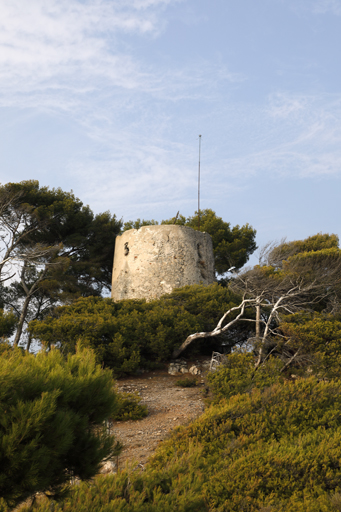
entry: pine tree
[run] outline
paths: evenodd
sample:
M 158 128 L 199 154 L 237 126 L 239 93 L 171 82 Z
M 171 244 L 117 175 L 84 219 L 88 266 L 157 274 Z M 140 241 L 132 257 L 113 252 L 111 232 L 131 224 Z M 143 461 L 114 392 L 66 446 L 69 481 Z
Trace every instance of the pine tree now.
M 117 400 L 113 385 L 111 372 L 103 370 L 96 365 L 94 355 L 90 350 L 83 350 L 78 347 L 76 353 L 65 360 L 59 350 L 52 350 L 48 353 L 42 351 L 36 357 L 17 348 L 11 349 L 7 347 L 0 356 L 0 495 L 9 506 L 14 506 L 39 491 L 55 498 L 65 491 L 72 478 L 89 479 L 98 472 L 102 460 L 115 456 L 120 452 L 121 445 L 107 434 L 104 427 L 104 421 L 114 414 L 117 408 Z

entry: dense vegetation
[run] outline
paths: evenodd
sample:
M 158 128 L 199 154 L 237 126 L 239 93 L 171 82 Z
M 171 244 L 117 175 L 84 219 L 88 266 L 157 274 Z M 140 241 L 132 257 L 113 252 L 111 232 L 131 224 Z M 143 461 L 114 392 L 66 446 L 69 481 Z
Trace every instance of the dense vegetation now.
M 314 377 L 292 379 L 279 375 L 270 359 L 268 368 L 263 368 L 263 380 L 249 384 L 247 392 L 232 394 L 228 384 L 232 377 L 242 384 L 245 373 L 244 363 L 252 373 L 249 355 L 235 353 L 233 364 L 241 369 L 232 371 L 228 365 L 211 377 L 216 399 L 204 414 L 190 425 L 176 429 L 171 438 L 162 444 L 143 474 L 127 468 L 114 476 L 98 477 L 91 485 L 83 483 L 74 487 L 71 494 L 54 507 L 55 512 L 66 512 L 91 510 L 105 512 L 114 511 L 135 512 L 210 511 L 233 512 L 245 511 L 298 512 L 325 512 L 340 510 L 341 502 L 340 480 L 341 476 L 341 381 L 322 381 Z M 42 502 L 33 509 L 43 512 L 51 510 L 49 502 Z
M 68 303 L 80 296 L 99 295 L 104 291 L 110 289 L 115 237 L 120 231 L 122 223 L 108 212 L 96 215 L 70 192 L 40 186 L 37 181 L 32 180 L 19 183 L 8 183 L 0 187 L 0 307 L 9 311 L 17 318 L 12 330 L 15 330 L 14 343 L 24 342 L 28 350 L 32 338 L 25 336 L 25 328 L 30 320 L 42 319 L 53 311 L 54 307 L 62 303 Z
M 111 300 L 98 297 L 81 298 L 69 306 L 62 306 L 44 320 L 31 322 L 29 329 L 31 335 L 46 345 L 60 343 L 64 352 L 73 352 L 78 340 L 94 349 L 98 360 L 112 369 L 117 376 L 136 371 L 139 367 L 150 368 L 156 363 L 169 359 L 174 349 L 189 333 L 212 328 L 225 310 L 238 302 L 239 298 L 228 289 L 215 284 L 207 287 L 199 285 L 186 287 L 158 300 L 147 302 L 143 300 L 126 300 L 115 303 Z M 235 332 L 235 337 L 245 337 L 245 333 Z M 228 344 L 233 342 L 229 337 L 223 340 Z M 204 348 L 196 345 L 195 350 Z
M 334 237 L 319 235 L 308 240 L 270 250 L 263 264 L 236 277 L 232 286 L 237 291 L 242 291 L 252 309 L 260 305 L 261 317 L 250 313 L 240 329 L 248 332 L 259 322 L 261 331 L 258 336 L 247 336 L 247 342 L 237 336 L 224 365 L 207 380 L 213 395 L 205 413 L 190 425 L 177 429 L 168 441 L 163 443 L 143 474 L 129 469 L 109 477 L 99 477 L 91 484 L 83 483 L 73 489 L 69 497 L 54 505 L 54 510 L 59 512 L 91 510 L 136 512 L 155 511 L 286 512 L 325 512 L 341 510 L 341 423 L 341 372 L 339 260 L 341 256 Z M 203 297 L 189 289 L 175 292 L 176 304 L 186 304 L 186 309 L 192 314 L 202 309 L 210 318 L 214 310 L 205 309 Z M 48 512 L 51 504 L 43 501 L 35 507 L 41 512 Z M 229 289 L 215 285 L 216 293 Z M 280 251 L 285 259 L 276 258 Z M 257 302 L 260 293 L 263 301 Z
M 117 394 L 117 409 L 114 414 L 111 415 L 111 420 L 116 421 L 138 420 L 143 418 L 148 415 L 148 410 L 146 406 L 140 404 L 141 399 L 137 393 L 126 393 L 122 392 Z
M 18 183 L 8 183 L 0 186 L 0 310 L 11 311 L 14 316 L 7 319 L 7 330 L 3 331 L 1 318 L 0 323 L 0 337 L 14 333 L 14 343 L 30 348 L 32 337 L 27 331 L 27 326 L 30 321 L 41 320 L 53 314 L 55 307 L 65 304 L 69 304 L 80 297 L 101 296 L 109 291 L 111 286 L 113 257 L 116 236 L 122 232 L 123 222 L 107 211 L 96 215 L 71 192 L 40 186 L 38 181 L 29 180 Z M 201 221 L 200 230 L 208 232 L 212 236 L 217 274 L 221 274 L 233 265 L 239 268 L 246 263 L 249 257 L 256 248 L 255 239 L 255 230 L 249 225 L 232 227 L 210 209 L 200 212 Z M 198 229 L 197 214 L 192 217 L 181 217 L 175 222 Z M 124 224 L 124 229 L 157 222 L 139 221 Z M 173 223 L 176 219 L 170 219 L 164 223 Z
M 88 479 L 97 473 L 103 459 L 117 455 L 120 451 L 120 444 L 106 433 L 103 422 L 118 412 L 119 406 L 113 383 L 111 372 L 103 370 L 95 363 L 95 357 L 91 351 L 78 348 L 77 353 L 65 359 L 59 351 L 40 352 L 36 357 L 18 348 L 13 348 L 6 344 L 0 344 L 0 497 L 4 498 L 9 505 L 14 506 L 39 491 L 48 493 L 52 497 L 61 493 L 71 478 Z
M 238 272 L 255 248 L 254 231 L 250 226 L 232 228 L 211 210 L 200 212 L 200 227 L 213 237 L 217 275 L 235 265 L 237 271 L 219 285 L 186 287 L 154 301 L 129 300 L 116 303 L 101 297 L 101 292 L 110 285 L 112 252 L 104 249 L 121 229 L 121 222 L 107 213 L 96 216 L 71 194 L 39 187 L 38 182 L 24 182 L 0 187 L 1 284 L 0 337 L 14 336 L 17 345 L 27 323 L 27 347 L 35 338 L 45 349 L 35 357 L 3 342 L 0 346 L 0 497 L 0 510 L 6 510 L 37 491 L 45 491 L 49 498 L 37 500 L 32 509 L 42 512 L 121 511 L 189 512 L 193 511 L 244 512 L 324 512 L 341 510 L 341 254 L 337 235 L 319 234 L 300 241 L 270 245 L 261 253 L 259 266 Z M 121 447 L 102 430 L 104 419 L 141 417 L 146 413 L 135 396 L 116 396 L 111 377 L 134 372 L 140 367 L 151 368 L 180 351 L 209 353 L 220 345 L 227 353 L 225 363 L 207 379 L 212 394 L 205 413 L 192 424 L 176 429 L 170 439 L 163 443 L 143 473 L 128 468 L 115 475 L 87 480 L 97 472 L 101 459 L 117 454 Z M 198 214 L 162 222 L 198 227 Z M 63 496 L 66 483 L 77 475 L 83 480 Z M 138 221 L 124 224 L 124 229 L 158 222 Z M 16 268 L 18 279 L 13 282 L 12 268 Z

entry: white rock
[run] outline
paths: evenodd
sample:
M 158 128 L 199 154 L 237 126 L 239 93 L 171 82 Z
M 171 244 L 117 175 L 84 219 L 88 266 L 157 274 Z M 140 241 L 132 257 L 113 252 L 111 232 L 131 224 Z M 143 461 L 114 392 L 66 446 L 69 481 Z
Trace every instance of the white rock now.
M 189 369 L 189 373 L 191 373 L 193 375 L 199 375 L 201 374 L 201 370 L 196 366 L 194 365 Z
M 103 474 L 115 473 L 116 471 L 116 463 L 112 461 L 106 461 L 102 466 L 100 470 L 100 473 Z
M 173 375 L 177 375 L 179 373 L 177 369 L 175 368 L 169 368 L 168 370 L 168 374 Z

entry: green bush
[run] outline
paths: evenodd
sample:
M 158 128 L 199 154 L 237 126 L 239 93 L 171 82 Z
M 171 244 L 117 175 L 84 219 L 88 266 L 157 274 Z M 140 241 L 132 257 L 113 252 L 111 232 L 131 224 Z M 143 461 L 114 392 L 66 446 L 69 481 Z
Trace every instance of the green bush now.
M 13 333 L 18 321 L 17 317 L 16 316 L 13 312 L 13 311 L 8 312 L 4 312 L 4 310 L 0 308 L 0 339 L 2 338 L 6 338 L 10 337 Z
M 236 512 L 241 510 L 256 511 L 268 508 L 273 511 L 300 510 L 333 510 L 331 503 L 337 501 L 336 495 L 340 492 L 341 461 L 341 428 L 339 421 L 341 410 L 341 382 L 319 382 L 313 378 L 291 382 L 277 383 L 262 390 L 255 388 L 249 393 L 234 396 L 228 400 L 221 399 L 219 404 L 211 406 L 203 416 L 187 427 L 180 428 L 170 441 L 164 443 L 154 458 L 153 469 L 161 469 L 165 460 L 175 460 L 182 453 L 188 453 L 193 442 L 201 451 L 201 463 L 196 467 L 204 472 L 206 480 L 201 494 L 209 510 Z
M 197 381 L 195 378 L 191 378 L 187 377 L 187 378 L 180 379 L 175 382 L 175 383 L 177 386 L 186 388 L 187 387 L 194 387 L 197 385 Z
M 340 315 L 331 315 L 322 313 L 306 314 L 299 313 L 294 315 L 288 316 L 280 325 L 282 333 L 290 340 L 290 345 L 296 349 L 300 348 L 302 354 L 307 354 L 307 360 L 306 367 L 321 378 L 339 378 L 341 365 L 341 319 Z
M 73 489 L 71 495 L 54 506 L 56 512 L 108 511 L 141 512 L 205 511 L 214 512 L 328 512 L 341 510 L 341 378 L 340 318 L 316 313 L 288 316 L 281 324 L 284 348 L 294 353 L 301 347 L 304 358 L 295 360 L 296 367 L 286 367 L 287 356 L 282 358 L 281 345 L 255 370 L 255 354 L 236 350 L 227 356 L 226 363 L 207 378 L 214 396 L 213 401 L 202 416 L 189 425 L 176 428 L 169 439 L 163 442 L 142 473 L 128 468 L 114 476 L 97 478 L 92 484 L 82 483 Z M 179 290 L 162 303 L 181 308 L 186 304 L 186 314 L 193 319 L 202 299 L 186 290 Z M 138 348 L 142 360 L 151 349 L 160 354 L 159 341 L 151 336 L 146 347 Z M 45 501 L 35 507 L 38 512 L 49 512 L 50 505 Z M 209 321 L 211 311 L 209 306 L 203 312 L 202 325 Z M 121 351 L 125 347 L 127 331 L 122 330 Z M 152 310 L 151 318 L 158 315 L 159 301 L 157 308 Z M 135 325 L 140 315 L 133 312 Z M 160 334 L 160 340 L 166 340 L 168 335 Z M 135 330 L 128 331 L 133 338 Z
M 174 349 L 179 346 L 188 335 L 194 332 L 212 329 L 225 310 L 238 302 L 238 298 L 227 289 L 216 284 L 205 287 L 200 285 L 188 286 L 158 300 L 147 302 L 143 300 L 125 300 L 118 302 L 97 297 L 80 298 L 71 305 L 59 307 L 53 315 L 41 321 L 32 321 L 29 326 L 30 333 L 45 345 L 60 343 L 63 351 L 73 353 L 78 339 L 84 345 L 93 348 L 96 354 L 97 361 L 112 369 L 117 376 L 135 372 L 139 367 L 152 368 L 155 363 L 169 359 Z M 210 341 L 205 340 L 204 344 L 209 346 Z M 198 346 L 193 345 L 194 350 L 198 350 Z
M 35 356 L 18 349 L 2 351 L 0 360 L 0 495 L 9 506 L 14 506 L 39 491 L 48 493 L 52 496 L 62 492 L 68 482 L 74 477 L 89 479 L 97 473 L 103 459 L 116 455 L 120 452 L 120 444 L 106 434 L 103 424 L 104 420 L 115 414 L 117 407 L 117 399 L 114 391 L 111 372 L 96 365 L 94 355 L 90 350 L 78 349 L 76 353 L 65 360 L 59 351 L 53 350 L 48 353 L 42 352 Z
M 55 511 L 62 512 L 90 510 L 135 512 L 158 511 L 170 512 L 176 510 L 184 511 L 251 512 L 269 511 L 274 512 L 323 512 L 339 510 L 341 471 L 341 381 L 322 382 L 312 377 L 294 382 L 279 382 L 263 389 L 254 388 L 251 392 L 237 395 L 209 407 L 203 415 L 190 425 L 177 428 L 169 440 L 163 442 L 144 472 L 128 470 L 107 478 L 101 477 L 91 484 L 82 484 L 74 487 L 71 496 L 56 505 Z M 50 512 L 49 503 L 43 503 L 35 508 L 41 512 Z
M 148 410 L 146 406 L 140 404 L 141 398 L 137 394 L 131 393 L 117 393 L 117 402 L 118 408 L 116 412 L 111 419 L 116 421 L 139 420 L 147 416 L 148 414 Z
M 240 393 L 249 393 L 254 388 L 262 389 L 277 382 L 284 382 L 284 377 L 279 373 L 284 364 L 280 359 L 271 356 L 266 362 L 266 364 L 262 365 L 255 372 L 255 358 L 252 353 L 239 351 L 228 355 L 226 361 L 219 369 L 219 371 L 208 374 L 207 380 L 215 396 L 215 401 L 219 401 L 222 398 L 229 398 Z

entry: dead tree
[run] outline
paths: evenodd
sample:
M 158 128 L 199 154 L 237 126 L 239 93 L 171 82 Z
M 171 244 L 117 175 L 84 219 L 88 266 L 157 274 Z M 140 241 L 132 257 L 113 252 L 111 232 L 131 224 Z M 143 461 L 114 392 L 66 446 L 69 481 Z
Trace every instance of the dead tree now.
M 271 247 L 272 254 L 267 255 L 266 264 L 259 265 L 236 276 L 231 286 L 234 292 L 242 294 L 243 298 L 239 305 L 228 310 L 222 317 L 215 328 L 209 332 L 201 332 L 190 335 L 174 353 L 172 357 L 178 357 L 194 340 L 216 336 L 226 331 L 238 321 L 256 322 L 256 338 L 258 346 L 258 353 L 255 365 L 257 369 L 265 357 L 266 341 L 270 335 L 278 335 L 278 331 L 272 328 L 273 324 L 278 325 L 283 315 L 293 314 L 299 311 L 310 311 L 321 301 L 338 301 L 337 288 L 341 282 L 341 252 L 337 247 L 296 254 L 290 246 L 286 252 L 277 247 Z M 256 308 L 256 319 L 244 318 L 245 311 L 250 308 Z M 236 317 L 225 324 L 228 316 L 235 311 L 240 311 Z M 261 320 L 260 311 L 266 312 Z M 279 255 L 286 258 L 281 261 Z M 298 352 L 291 361 L 298 356 Z M 263 329 L 261 333 L 260 325 Z

